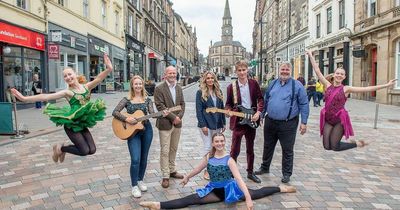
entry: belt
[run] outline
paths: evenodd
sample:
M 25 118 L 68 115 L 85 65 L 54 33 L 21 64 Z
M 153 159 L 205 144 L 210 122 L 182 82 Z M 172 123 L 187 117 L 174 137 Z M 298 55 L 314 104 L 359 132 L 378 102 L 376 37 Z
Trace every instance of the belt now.
M 292 119 L 286 120 L 277 120 L 270 118 L 267 114 L 266 117 L 267 118 L 272 121 L 279 122 L 286 122 L 298 119 L 298 116 L 293 117 Z

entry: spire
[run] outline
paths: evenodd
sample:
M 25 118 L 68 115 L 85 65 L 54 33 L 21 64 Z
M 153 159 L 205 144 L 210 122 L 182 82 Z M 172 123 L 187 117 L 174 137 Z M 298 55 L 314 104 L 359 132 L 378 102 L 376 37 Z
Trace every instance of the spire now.
M 229 6 L 229 2 L 230 1 L 226 0 L 224 13 L 224 17 L 222 18 L 231 18 L 230 10 Z

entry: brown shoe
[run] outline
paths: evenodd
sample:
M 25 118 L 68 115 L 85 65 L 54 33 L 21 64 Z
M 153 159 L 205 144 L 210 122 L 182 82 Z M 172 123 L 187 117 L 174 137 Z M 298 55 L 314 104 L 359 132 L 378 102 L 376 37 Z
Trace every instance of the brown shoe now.
M 169 179 L 168 178 L 164 178 L 163 177 L 161 186 L 164 188 L 168 188 L 169 186 Z
M 62 145 L 61 143 L 59 147 L 60 151 L 59 149 L 60 152 L 59 157 L 59 161 L 60 163 L 64 162 L 65 157 L 66 153 L 67 152 L 62 152 L 61 149 L 64 145 L 64 143 L 62 143 Z
M 170 173 L 170 177 L 173 178 L 179 179 L 183 179 L 185 177 L 183 175 L 178 173 L 179 172 L 172 172 L 174 173 Z

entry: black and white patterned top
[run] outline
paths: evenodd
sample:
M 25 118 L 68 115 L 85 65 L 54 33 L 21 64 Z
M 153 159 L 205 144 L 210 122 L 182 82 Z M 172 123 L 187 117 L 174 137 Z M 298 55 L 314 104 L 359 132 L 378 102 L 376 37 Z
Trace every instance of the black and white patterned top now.
M 146 98 L 144 103 L 133 103 L 128 99 L 125 97 L 124 97 L 115 108 L 113 111 L 112 115 L 117 119 L 125 122 L 127 117 L 122 114 L 121 111 L 125 108 L 128 114 L 133 114 L 135 111 L 140 110 L 146 115 L 154 113 L 154 108 L 152 100 L 148 97 Z

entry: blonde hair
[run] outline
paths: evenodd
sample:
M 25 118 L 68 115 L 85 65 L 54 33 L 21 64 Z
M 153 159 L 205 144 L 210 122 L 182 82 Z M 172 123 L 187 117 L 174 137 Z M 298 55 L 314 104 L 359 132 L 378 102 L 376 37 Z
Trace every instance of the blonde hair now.
M 143 78 L 138 75 L 134 75 L 130 80 L 130 87 L 128 97 L 129 100 L 133 99 L 135 96 L 135 92 L 133 88 L 133 84 L 132 86 L 134 80 L 137 79 L 141 80 L 143 86 L 142 89 L 141 94 L 144 101 L 147 96 L 147 93 L 144 87 L 145 84 Z
M 243 60 L 240 60 L 236 62 L 235 65 L 235 69 L 239 69 L 237 68 L 242 67 L 248 68 L 248 66 L 247 62 Z
M 212 136 L 211 143 L 213 143 L 214 139 L 216 138 L 214 137 L 221 136 L 224 138 L 225 141 L 226 139 L 223 133 L 218 132 L 216 133 Z M 211 158 L 215 156 L 215 154 L 216 150 L 214 146 L 213 145 L 209 153 L 209 158 Z
M 221 92 L 220 87 L 220 86 L 216 76 L 213 72 L 209 71 L 208 71 L 204 73 L 203 73 L 202 77 L 200 81 L 200 89 L 202 93 L 202 98 L 205 102 L 208 98 L 210 90 L 206 83 L 207 75 L 210 74 L 214 77 L 213 88 L 214 86 L 213 90 L 216 96 L 222 100 L 223 100 L 222 90 Z

